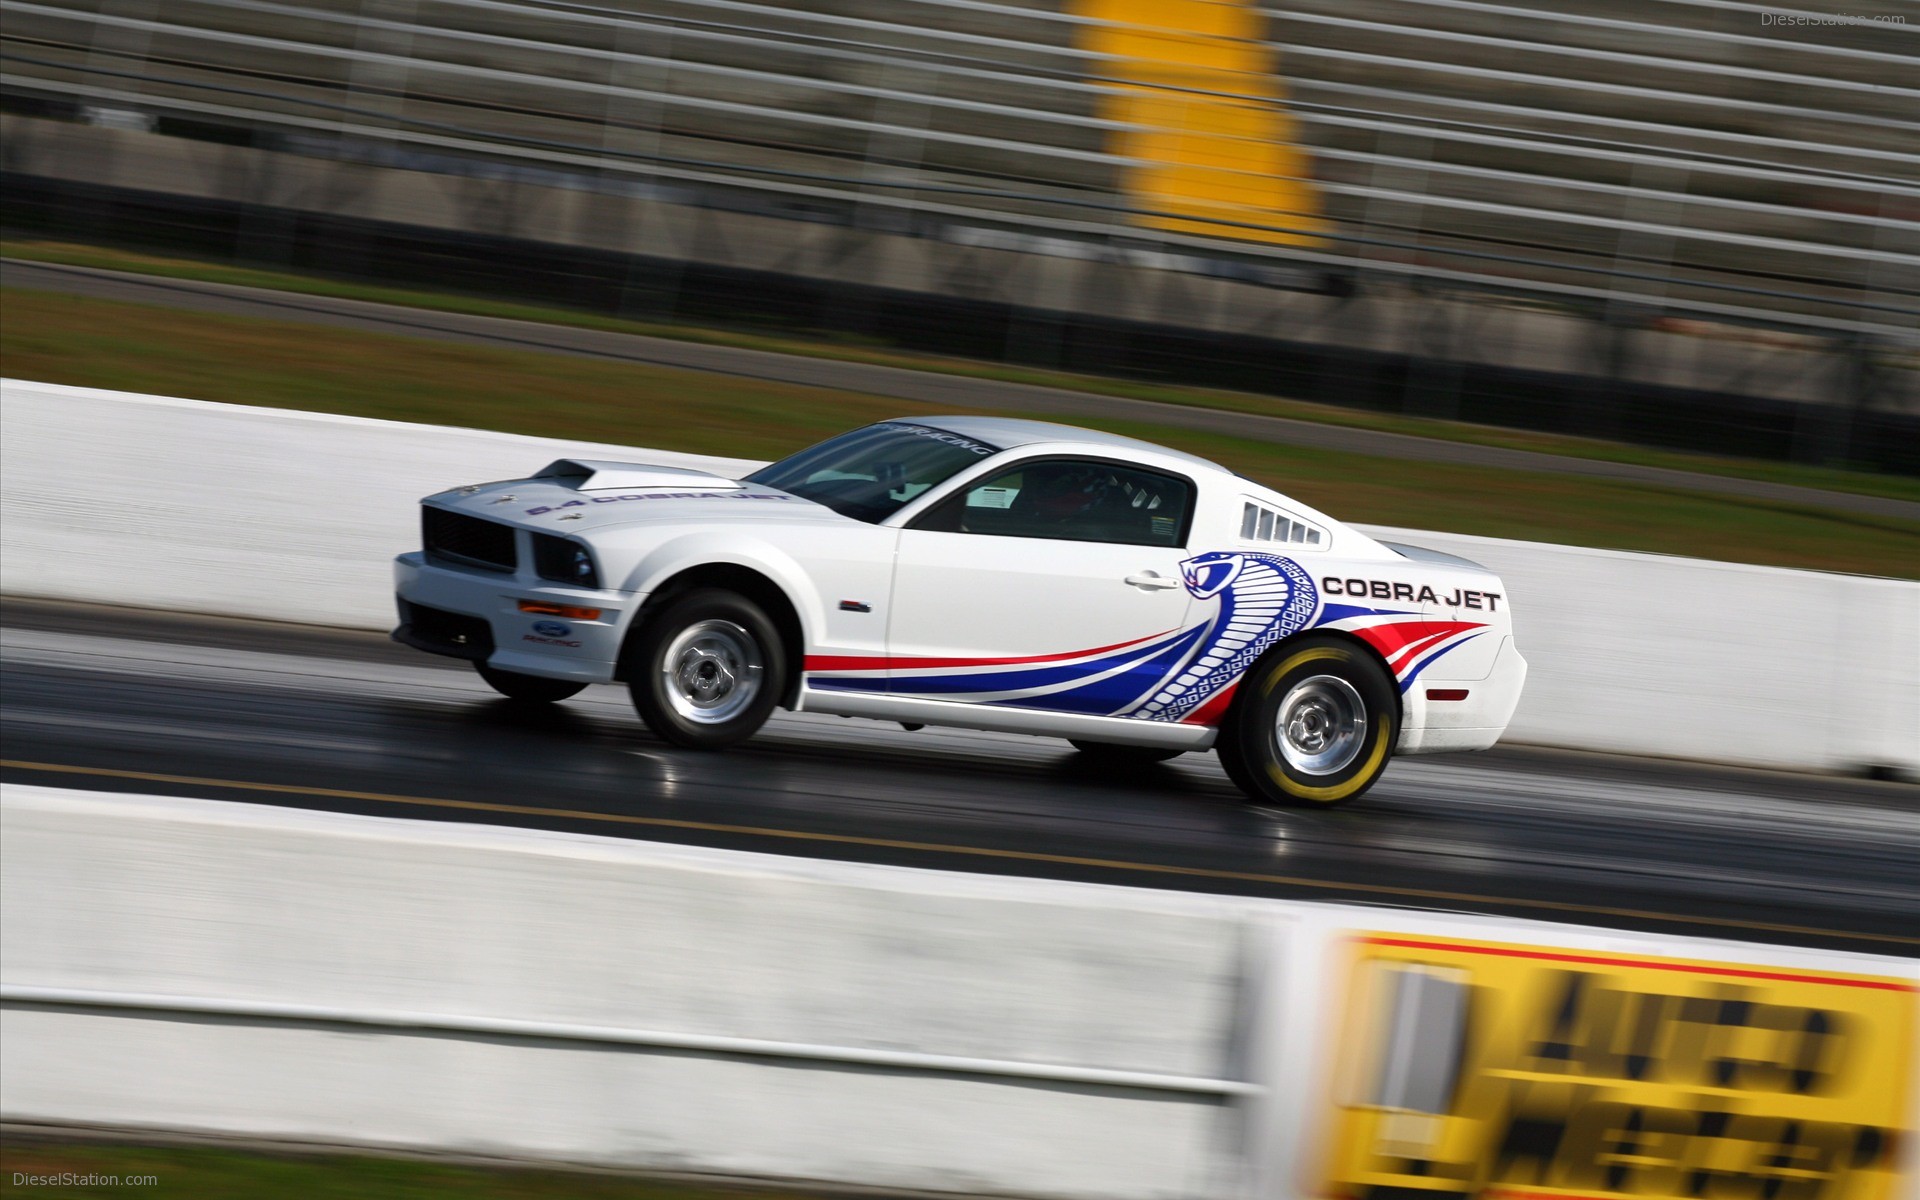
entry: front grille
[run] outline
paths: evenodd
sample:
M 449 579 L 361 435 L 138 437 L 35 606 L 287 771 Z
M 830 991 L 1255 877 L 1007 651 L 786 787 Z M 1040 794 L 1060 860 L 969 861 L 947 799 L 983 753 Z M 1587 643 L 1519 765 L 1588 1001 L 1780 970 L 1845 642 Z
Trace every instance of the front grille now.
M 408 645 L 434 653 L 484 662 L 493 654 L 494 646 L 490 625 L 485 619 L 451 612 L 399 599 L 398 604 L 401 625 L 393 633 L 394 639 Z
M 513 572 L 516 566 L 515 534 L 512 527 L 431 506 L 422 506 L 422 534 L 424 550 L 429 557 L 445 560 L 454 564 L 501 572 Z

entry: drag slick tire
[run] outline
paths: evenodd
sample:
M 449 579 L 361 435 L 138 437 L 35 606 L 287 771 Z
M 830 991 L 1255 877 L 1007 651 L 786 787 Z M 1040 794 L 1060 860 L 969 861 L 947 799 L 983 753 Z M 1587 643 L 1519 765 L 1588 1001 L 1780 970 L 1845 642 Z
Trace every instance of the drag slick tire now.
M 582 691 L 587 685 L 583 683 L 530 675 L 497 669 L 482 663 L 475 663 L 476 671 L 489 686 L 506 698 L 520 703 L 550 703 L 564 700 Z
M 667 742 L 694 749 L 717 749 L 743 741 L 758 731 L 776 706 L 786 681 L 785 651 L 774 624 L 757 604 L 735 592 L 705 587 L 672 599 L 657 614 L 650 614 L 631 647 L 626 676 L 635 708 L 650 730 Z
M 1089 764 L 1114 768 L 1143 766 L 1164 762 L 1183 754 L 1183 750 L 1074 739 L 1069 739 L 1069 743 Z
M 1291 641 L 1269 653 L 1247 674 L 1217 743 L 1217 751 L 1228 776 L 1254 800 L 1299 807 L 1333 807 L 1363 794 L 1380 776 L 1389 762 L 1397 733 L 1398 704 L 1393 682 L 1384 667 L 1363 648 L 1339 638 L 1311 637 Z

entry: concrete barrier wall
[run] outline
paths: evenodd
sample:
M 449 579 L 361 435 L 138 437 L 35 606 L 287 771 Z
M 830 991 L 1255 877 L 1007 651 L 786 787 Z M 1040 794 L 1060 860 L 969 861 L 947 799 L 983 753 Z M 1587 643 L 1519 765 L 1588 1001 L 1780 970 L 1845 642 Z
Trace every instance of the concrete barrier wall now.
M 1436 1197 L 1574 1187 L 1591 1166 L 1573 1137 L 1538 1164 L 1497 1155 L 1514 1069 L 1556 1071 L 1576 1086 L 1540 1089 L 1532 1105 L 1632 1105 L 1679 1120 L 1730 1107 L 1779 1140 L 1781 1118 L 1882 1130 L 1881 1151 L 1826 1165 L 1831 1200 L 1894 1200 L 1912 1194 L 1917 962 L 1523 922 L 868 866 L 491 827 L 310 812 L 270 806 L 5 785 L 0 798 L 0 1120 L 275 1139 L 964 1194 L 1119 1200 L 1279 1200 L 1418 1185 L 1405 1117 L 1447 1169 L 1508 1190 L 1433 1192 Z M 1774 1078 L 1700 1078 L 1700 1038 L 1647 1025 L 1646 1008 L 1687 1021 L 1674 996 L 1823 1012 L 1837 1042 L 1795 1060 L 1825 1071 L 1821 1086 L 1790 1095 Z M 1764 1195 L 1766 1145 L 1737 1145 L 1738 1131 L 1686 1143 L 1668 1128 L 1659 1154 L 1705 1153 L 1730 1173 L 1718 1195 Z M 1397 973 L 1464 985 L 1462 1009 L 1428 1008 L 1426 1022 L 1382 1021 L 1376 981 Z M 1422 1077 L 1437 1053 L 1459 1081 L 1426 1112 L 1414 1096 L 1381 1095 L 1371 1079 Z M 1794 1055 L 1781 1034 L 1798 1016 L 1713 1045 L 1751 1067 Z M 1568 1040 L 1577 1053 L 1549 1069 L 1513 1062 L 1530 1035 Z M 1624 1012 L 1657 1068 L 1628 1078 L 1606 1063 L 1627 1040 Z M 1568 1009 L 1564 981 L 1575 973 L 1627 1000 Z M 1805 1187 L 1810 1159 L 1788 1154 L 1774 1162 Z
M 1920 776 L 1920 583 L 1906 581 L 1410 530 L 1369 528 L 1369 533 L 1468 557 L 1500 573 L 1511 595 L 1517 643 L 1531 663 L 1525 694 L 1507 735 L 1509 741 L 1632 754 L 1716 760 L 1768 767 L 1847 771 L 1881 766 Z
M 365 628 L 390 628 L 394 620 L 390 559 L 419 542 L 418 498 L 461 482 L 519 478 L 562 456 L 633 457 L 632 448 L 4 380 L 0 393 L 0 592 Z M 732 474 L 751 467 L 743 461 L 644 450 L 649 461 Z
M 749 463 L 684 454 L 7 381 L 0 395 L 0 587 L 10 593 L 372 628 L 393 621 L 388 570 L 391 555 L 417 544 L 417 498 L 457 483 L 519 477 L 562 454 L 626 458 L 736 473 Z M 1852 771 L 1876 766 L 1920 775 L 1920 583 L 1403 530 L 1368 530 L 1474 558 L 1499 571 L 1508 583 L 1520 644 L 1533 669 L 1509 741 L 1798 769 Z
M 868 1185 L 1088 1198 L 1185 1197 L 1219 1192 L 1240 1117 L 1226 1077 L 1241 1018 L 1245 904 L 1196 896 L 840 864 L 500 828 L 324 814 L 221 802 L 91 794 L 10 785 L 4 788 L 0 920 L 7 1004 L 0 1041 L 0 1112 L 6 1119 L 150 1127 Z M 19 989 L 221 1000 L 251 1011 L 298 1005 L 303 1020 L 16 1003 Z M 460 1023 L 503 1019 L 654 1038 L 652 1044 L 461 1032 Z M 1142 1087 L 1096 1082 L 1104 1072 L 1143 1079 Z M 382 1029 L 352 1023 L 369 1012 L 393 1017 Z

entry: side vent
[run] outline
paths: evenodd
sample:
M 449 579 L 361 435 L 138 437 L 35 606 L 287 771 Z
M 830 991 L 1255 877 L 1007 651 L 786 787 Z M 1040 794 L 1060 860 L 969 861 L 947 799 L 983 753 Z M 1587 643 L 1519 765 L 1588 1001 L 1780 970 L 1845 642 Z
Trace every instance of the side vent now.
M 1325 544 L 1322 531 L 1261 504 L 1246 502 L 1243 506 L 1243 513 L 1240 535 L 1243 540 L 1306 546 L 1320 546 Z

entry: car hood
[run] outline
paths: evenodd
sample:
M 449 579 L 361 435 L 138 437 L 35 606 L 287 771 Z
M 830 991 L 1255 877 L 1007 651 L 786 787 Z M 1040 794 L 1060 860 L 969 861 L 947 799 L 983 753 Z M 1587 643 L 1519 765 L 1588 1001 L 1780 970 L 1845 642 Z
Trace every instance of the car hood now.
M 686 468 L 562 459 L 529 478 L 459 487 L 427 497 L 425 503 L 492 521 L 571 536 L 609 527 L 658 522 L 795 523 L 840 522 L 851 520 L 826 507 L 779 490 Z

